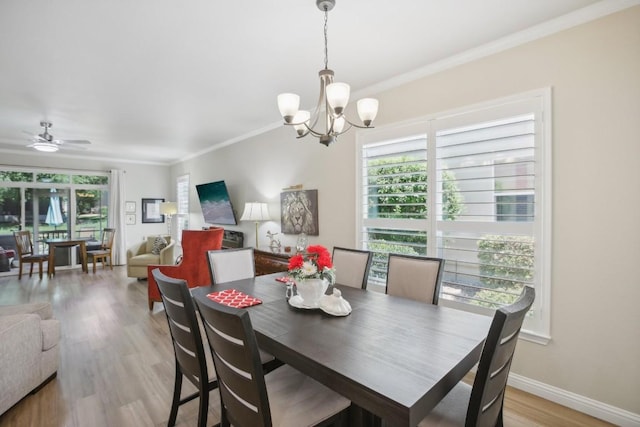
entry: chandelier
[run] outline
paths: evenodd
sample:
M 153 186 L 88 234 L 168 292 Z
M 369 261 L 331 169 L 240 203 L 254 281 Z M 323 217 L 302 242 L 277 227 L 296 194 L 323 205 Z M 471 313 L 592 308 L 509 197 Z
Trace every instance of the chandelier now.
M 299 95 L 292 93 L 283 93 L 278 96 L 278 107 L 286 125 L 293 126 L 297 134 L 297 138 L 302 138 L 310 134 L 318 138 L 320 143 L 327 146 L 336 141 L 338 136 L 348 131 L 353 127 L 360 128 L 370 128 L 378 112 L 378 100 L 371 98 L 362 98 L 357 103 L 357 111 L 362 124 L 357 124 L 347 119 L 344 113 L 350 96 L 350 85 L 340 82 L 334 82 L 334 71 L 328 68 L 327 26 L 328 18 L 328 11 L 332 10 L 335 5 L 335 0 L 316 0 L 317 7 L 324 12 L 324 69 L 319 71 L 320 83 L 320 93 L 317 105 L 313 112 L 299 109 L 300 99 Z

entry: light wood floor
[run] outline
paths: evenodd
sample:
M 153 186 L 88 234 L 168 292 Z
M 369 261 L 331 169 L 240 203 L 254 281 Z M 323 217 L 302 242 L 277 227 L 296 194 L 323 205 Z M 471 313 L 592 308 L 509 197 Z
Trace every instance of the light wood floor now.
M 93 426 L 166 426 L 173 389 L 174 361 L 165 315 L 160 304 L 156 304 L 153 313 L 147 309 L 147 282 L 127 278 L 125 267 L 114 267 L 113 271 L 99 269 L 96 274 L 83 274 L 78 270 L 59 271 L 53 279 L 23 276 L 21 280 L 14 276 L 0 277 L 0 304 L 15 304 L 49 300 L 53 306 L 54 316 L 61 321 L 60 363 L 57 377 L 34 395 L 29 395 L 0 417 L 0 426 Z M 505 408 L 505 426 L 605 426 L 609 424 L 521 391 L 509 388 L 506 395 Z M 198 399 L 180 407 L 176 426 L 196 426 Z M 209 407 L 209 426 L 219 421 L 219 407 L 217 391 L 213 392 Z M 195 390 L 185 381 L 187 394 Z

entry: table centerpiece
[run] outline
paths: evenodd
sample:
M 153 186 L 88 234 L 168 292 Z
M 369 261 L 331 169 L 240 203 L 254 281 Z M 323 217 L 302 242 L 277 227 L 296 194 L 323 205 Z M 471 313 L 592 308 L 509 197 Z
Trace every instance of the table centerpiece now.
M 323 245 L 309 245 L 305 252 L 296 254 L 290 258 L 288 266 L 289 276 L 294 279 L 296 288 L 298 293 L 304 301 L 304 305 L 310 308 L 317 308 L 320 299 L 325 293 L 329 285 L 335 284 L 335 271 L 329 251 Z

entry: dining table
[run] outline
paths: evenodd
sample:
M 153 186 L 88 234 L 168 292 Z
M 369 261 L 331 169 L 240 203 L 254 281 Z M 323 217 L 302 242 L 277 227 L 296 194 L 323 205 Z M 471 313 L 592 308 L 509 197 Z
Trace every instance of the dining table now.
M 55 275 L 55 248 L 60 247 L 73 247 L 78 246 L 80 249 L 80 260 L 83 272 L 88 273 L 86 243 L 92 238 L 52 238 L 44 240 L 44 243 L 48 245 L 48 277 L 51 277 Z
M 287 285 L 276 280 L 286 272 L 194 288 L 191 290 L 193 297 L 208 304 L 216 304 L 207 297 L 210 292 L 234 289 L 259 299 L 262 303 L 247 308 L 259 346 L 265 351 L 351 400 L 359 409 L 390 426 L 416 426 L 472 368 L 478 362 L 491 322 L 491 317 L 347 286 L 335 285 L 353 310 L 347 316 L 333 316 L 319 309 L 298 308 L 291 306 L 285 296 Z

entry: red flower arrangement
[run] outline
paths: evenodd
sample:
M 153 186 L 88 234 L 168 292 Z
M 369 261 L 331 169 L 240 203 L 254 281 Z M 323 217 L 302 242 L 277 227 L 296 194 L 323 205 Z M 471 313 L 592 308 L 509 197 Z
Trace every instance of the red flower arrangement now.
M 289 260 L 288 268 L 290 276 L 297 280 L 301 280 L 315 278 L 320 278 L 328 280 L 331 285 L 335 282 L 335 272 L 330 253 L 324 246 L 318 245 L 312 245 L 307 247 L 306 252 L 292 256 Z

